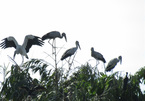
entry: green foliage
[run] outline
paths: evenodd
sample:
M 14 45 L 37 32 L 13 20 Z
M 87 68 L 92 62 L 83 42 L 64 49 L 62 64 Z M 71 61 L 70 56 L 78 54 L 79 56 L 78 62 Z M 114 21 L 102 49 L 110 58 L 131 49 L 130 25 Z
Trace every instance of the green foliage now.
M 123 91 L 123 83 L 124 77 L 122 77 L 120 72 L 116 72 L 110 75 L 107 75 L 103 73 L 97 73 L 95 69 L 88 64 L 76 68 L 79 69 L 68 77 L 66 77 L 64 72 L 62 72 L 61 68 L 49 69 L 49 65 L 43 60 L 36 59 L 32 59 L 24 64 L 23 67 L 16 66 L 12 65 L 10 72 L 9 70 L 9 75 L 3 83 L 3 85 L 2 89 L 0 93 L 1 94 L 1 98 L 6 100 L 21 101 L 27 98 L 28 94 L 24 89 L 21 89 L 21 87 L 27 87 L 32 88 L 36 86 L 40 85 L 46 88 L 46 90 L 42 91 L 37 91 L 33 93 L 32 98 L 36 100 L 37 101 L 143 101 L 144 98 L 145 100 L 145 94 L 141 92 L 141 90 L 139 84 L 141 83 L 145 84 L 145 67 L 141 68 L 138 72 L 135 73 L 135 75 L 129 75 L 128 77 L 129 79 L 127 85 L 127 89 Z M 30 70 L 35 73 L 38 72 L 41 78 L 40 80 L 34 79 L 29 74 Z
M 11 68 L 10 75 L 6 80 L 3 85 L 3 87 L 1 91 L 1 95 L 7 99 L 10 99 L 8 100 L 12 99 L 16 101 L 17 100 L 22 100 L 24 97 L 23 92 L 21 92 L 20 87 L 24 85 L 28 85 L 32 79 L 27 71 L 24 71 L 20 70 L 20 67 L 12 65 Z

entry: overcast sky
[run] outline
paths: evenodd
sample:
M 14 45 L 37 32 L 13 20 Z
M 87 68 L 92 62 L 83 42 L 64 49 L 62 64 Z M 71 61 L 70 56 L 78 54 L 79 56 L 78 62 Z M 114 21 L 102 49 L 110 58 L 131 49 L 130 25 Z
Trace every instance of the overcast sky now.
M 56 30 L 56 31 L 65 32 L 67 36 L 68 42 L 66 43 L 64 39 L 57 39 L 57 46 L 60 47 L 64 45 L 64 49 L 59 52 L 58 61 L 66 49 L 76 46 L 75 45 L 75 41 L 77 40 L 80 42 L 81 50 L 78 50 L 75 60 L 84 65 L 89 59 L 93 59 L 90 54 L 91 54 L 90 47 L 94 47 L 95 51 L 102 53 L 108 64 L 108 62 L 112 59 L 122 55 L 123 61 L 121 66 L 118 64 L 115 69 L 115 71 L 122 71 L 125 73 L 126 71 L 133 74 L 142 67 L 145 66 L 145 25 L 144 27 L 145 21 L 145 10 L 144 6 L 145 4 L 144 0 L 70 0 L 54 0 L 50 1 L 46 0 L 26 0 L 22 1 L 18 0 L 7 0 L 3 1 L 0 1 L 0 40 L 6 37 L 11 36 L 15 37 L 19 44 L 22 44 L 24 39 L 25 35 L 32 34 L 38 36 L 42 36 L 48 32 Z M 49 58 L 43 53 L 46 52 L 51 53 L 51 46 L 45 40 L 46 44 L 42 47 L 33 46 L 28 54 L 29 58 L 37 58 L 44 59 L 49 62 Z M 10 48 L 4 50 L 0 49 L 0 65 L 11 63 L 6 55 L 13 57 L 14 52 L 14 48 Z M 16 55 L 16 61 L 18 62 L 22 58 L 18 55 Z M 97 61 L 93 60 L 89 63 L 95 62 Z M 24 61 L 27 61 L 26 57 Z M 76 64 L 76 66 L 81 64 Z

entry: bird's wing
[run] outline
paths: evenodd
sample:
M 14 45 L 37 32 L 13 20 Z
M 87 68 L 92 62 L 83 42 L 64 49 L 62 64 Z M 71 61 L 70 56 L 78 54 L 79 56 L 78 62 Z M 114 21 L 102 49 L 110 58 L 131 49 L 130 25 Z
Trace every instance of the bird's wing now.
M 57 31 L 52 31 L 48 33 L 43 36 L 42 35 L 42 40 L 51 39 L 55 38 L 60 36 L 60 33 Z
M 105 64 L 106 62 L 106 61 L 102 54 L 98 52 L 94 52 L 93 54 L 94 58 L 95 58 L 104 62 Z
M 106 68 L 106 71 L 109 71 L 115 67 L 118 62 L 118 60 L 119 59 L 115 58 L 111 60 L 110 60 Z
M 50 39 L 49 38 L 49 33 L 46 34 L 42 36 L 42 40 Z
M 66 50 L 64 54 L 62 55 L 61 60 L 63 60 L 68 57 L 74 54 L 75 52 L 75 48 L 71 48 L 67 50 Z
M 110 66 L 114 63 L 115 59 L 113 59 L 109 61 L 108 66 Z
M 24 49 L 25 48 L 27 53 L 28 53 L 30 48 L 31 48 L 32 45 L 37 45 L 42 46 L 44 42 L 42 41 L 40 37 L 35 36 L 31 35 L 27 35 L 25 38 L 23 45 Z
M 0 43 L 0 47 L 2 47 L 4 49 L 10 47 L 14 47 L 15 49 L 18 45 L 18 44 L 14 37 L 10 36 L 11 37 L 4 38 L 2 41 L 4 42 Z
M 107 64 L 106 70 L 111 70 L 113 66 L 114 67 L 113 64 L 114 63 L 114 59 L 110 60 L 109 63 Z M 110 68 L 111 68 L 111 69 Z
M 61 58 L 61 60 L 63 60 L 69 56 L 71 55 L 67 53 L 71 50 L 69 49 L 65 51 Z

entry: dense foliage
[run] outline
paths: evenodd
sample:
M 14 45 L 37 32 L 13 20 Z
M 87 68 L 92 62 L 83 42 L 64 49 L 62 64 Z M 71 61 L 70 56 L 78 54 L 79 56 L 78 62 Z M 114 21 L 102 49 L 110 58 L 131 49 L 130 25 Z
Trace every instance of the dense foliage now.
M 133 75 L 128 75 L 128 80 L 127 84 L 126 89 L 123 89 L 125 74 L 122 76 L 123 72 L 116 72 L 109 75 L 106 74 L 101 72 L 97 73 L 95 69 L 88 64 L 77 67 L 77 71 L 72 72 L 74 73 L 68 74 L 71 72 L 64 72 L 62 68 L 54 68 L 49 69 L 49 65 L 43 60 L 37 59 L 32 59 L 32 60 L 25 63 L 24 63 L 22 67 L 20 67 L 17 65 L 13 65 L 12 64 L 11 69 L 8 73 L 9 74 L 5 81 L 3 83 L 2 90 L 1 88 L 0 96 L 3 101 L 7 101 L 11 100 L 16 101 L 23 101 L 27 99 L 30 97 L 35 101 L 144 101 L 145 97 L 145 96 L 144 92 L 141 92 L 140 83 L 145 84 L 145 67 L 142 68 L 137 72 Z M 40 75 L 40 79 L 35 79 L 30 76 L 30 70 L 34 73 L 38 73 Z M 30 89 L 37 87 L 37 86 L 41 86 L 40 89 L 37 89 L 30 94 L 27 90 L 22 88 L 26 87 Z M 46 89 L 41 89 L 41 88 L 45 88 Z

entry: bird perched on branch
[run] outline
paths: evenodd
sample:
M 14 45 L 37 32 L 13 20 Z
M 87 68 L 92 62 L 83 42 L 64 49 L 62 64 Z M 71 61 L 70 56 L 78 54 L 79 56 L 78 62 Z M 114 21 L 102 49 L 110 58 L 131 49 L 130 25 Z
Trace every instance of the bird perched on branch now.
M 42 46 L 43 44 L 43 42 L 40 37 L 31 35 L 27 35 L 27 37 L 26 35 L 24 41 L 22 45 L 19 45 L 15 38 L 12 36 L 5 38 L 1 41 L 4 41 L 0 44 L 0 48 L 1 47 L 4 49 L 11 47 L 14 47 L 16 49 L 14 53 L 13 59 L 14 59 L 16 54 L 21 54 L 23 60 L 23 56 L 25 56 L 28 60 L 28 55 L 26 54 L 30 51 L 28 50 L 33 46 L 31 45 L 35 45 Z
M 63 33 L 61 34 L 60 32 L 56 31 L 52 31 L 48 33 L 43 36 L 42 35 L 42 40 L 44 40 L 49 39 L 48 43 L 52 46 L 52 55 L 54 53 L 53 50 L 54 52 L 53 48 L 56 48 L 56 43 L 55 39 L 58 38 L 63 38 L 64 37 L 67 43 L 67 38 L 65 33 Z M 53 40 L 52 44 L 49 42 L 52 38 Z
M 119 61 L 121 65 L 122 63 L 122 56 L 117 57 L 119 58 L 115 58 L 111 60 L 110 60 L 105 70 L 106 72 L 110 71 L 116 66 Z
M 79 47 L 81 49 L 78 41 L 74 42 L 76 43 L 76 47 L 71 48 L 65 51 L 66 52 L 62 55 L 61 60 L 63 60 L 70 56 L 72 56 L 77 50 Z
M 97 60 L 99 60 L 103 62 L 104 63 L 106 63 L 106 61 L 102 54 L 93 50 L 95 49 L 92 47 L 91 50 L 91 56 L 95 58 Z
M 124 78 L 123 85 L 123 90 L 126 90 L 127 89 L 128 77 L 128 72 L 126 72 L 126 77 Z
M 61 34 L 60 32 L 56 31 L 52 31 L 48 33 L 43 36 L 42 35 L 42 40 L 51 39 L 55 40 L 55 38 L 63 38 L 64 37 L 67 42 L 67 38 L 65 33 L 63 33 Z

